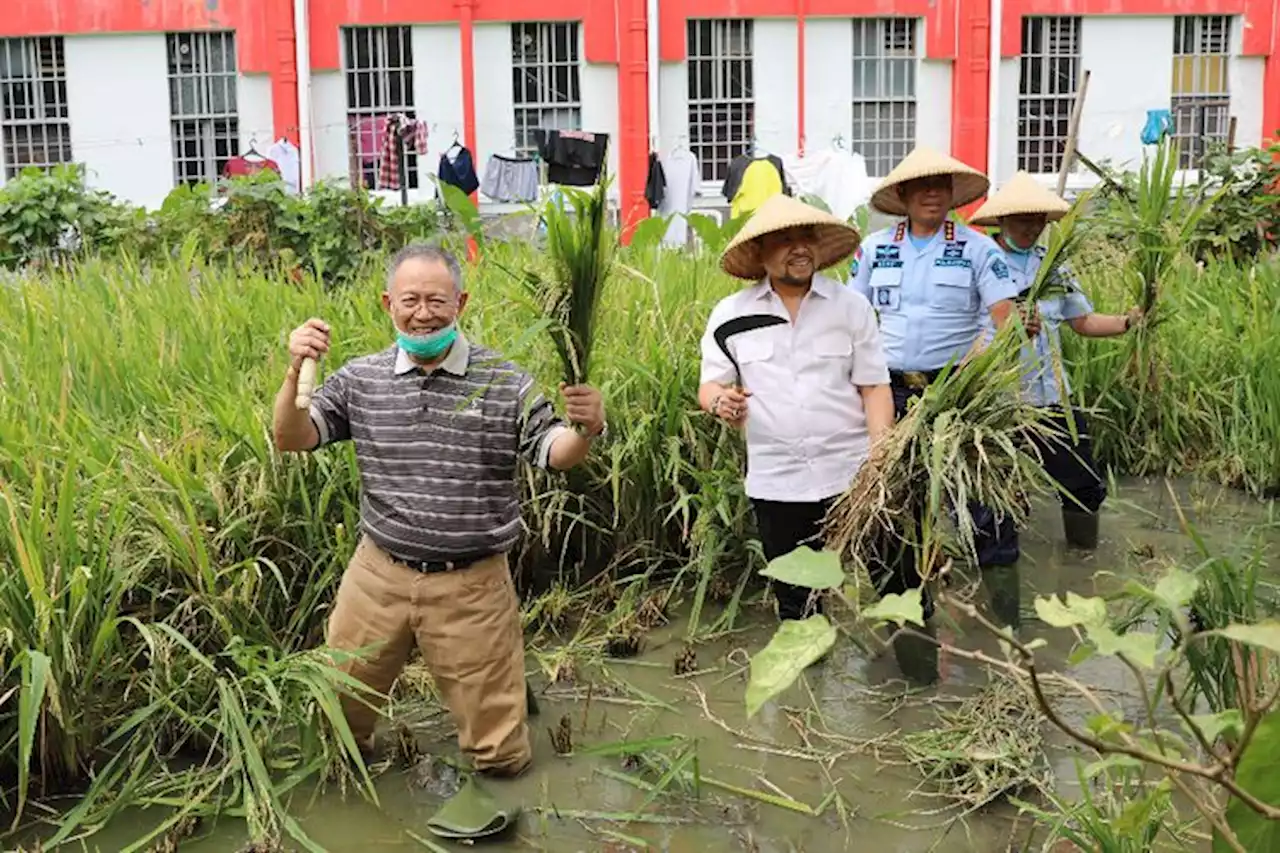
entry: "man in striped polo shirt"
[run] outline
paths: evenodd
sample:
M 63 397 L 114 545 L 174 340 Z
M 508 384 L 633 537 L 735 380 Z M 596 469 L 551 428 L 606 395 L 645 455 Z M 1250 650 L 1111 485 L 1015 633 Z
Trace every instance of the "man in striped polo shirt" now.
M 274 440 L 281 451 L 308 451 L 348 439 L 354 443 L 361 481 L 361 539 L 343 576 L 328 625 L 329 647 L 362 653 L 360 659 L 342 664 L 353 676 L 385 696 L 416 644 L 458 726 L 460 746 L 480 771 L 516 776 L 530 765 L 521 617 L 506 555 L 522 534 L 516 470 L 520 458 L 543 469 L 566 470 L 585 460 L 593 440 L 606 429 L 600 393 L 587 386 L 561 388 L 568 421 L 582 429 L 565 426 L 524 370 L 462 337 L 455 323 L 468 301 L 458 260 L 442 249 L 414 245 L 392 259 L 382 301 L 392 320 L 397 342 L 383 351 L 351 360 L 326 379 L 316 393 L 309 412 L 296 409 L 297 375 L 303 358 L 320 358 L 329 348 L 329 325 L 314 318 L 293 332 L 289 345 L 291 365 L 274 407 Z M 349 697 L 343 707 L 356 738 L 370 750 L 378 711 L 365 702 Z

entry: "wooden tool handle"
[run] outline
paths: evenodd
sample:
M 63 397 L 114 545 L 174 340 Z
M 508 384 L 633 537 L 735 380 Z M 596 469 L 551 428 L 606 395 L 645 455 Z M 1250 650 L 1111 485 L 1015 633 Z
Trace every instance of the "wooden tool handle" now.
M 317 372 L 317 362 L 314 358 L 306 357 L 302 362 L 299 371 L 295 404 L 299 410 L 306 410 L 310 408 L 312 395 L 315 387 Z

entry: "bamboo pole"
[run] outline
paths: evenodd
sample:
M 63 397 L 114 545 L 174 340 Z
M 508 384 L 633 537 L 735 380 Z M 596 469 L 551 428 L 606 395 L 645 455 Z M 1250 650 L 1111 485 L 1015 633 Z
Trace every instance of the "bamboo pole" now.
M 1075 152 L 1078 136 L 1079 125 L 1091 71 L 1085 69 L 1080 86 L 1077 92 L 1069 121 L 1068 132 L 1062 163 L 1058 177 L 1057 192 L 1059 196 L 1064 196 L 1066 187 L 1067 176 L 1075 158 Z

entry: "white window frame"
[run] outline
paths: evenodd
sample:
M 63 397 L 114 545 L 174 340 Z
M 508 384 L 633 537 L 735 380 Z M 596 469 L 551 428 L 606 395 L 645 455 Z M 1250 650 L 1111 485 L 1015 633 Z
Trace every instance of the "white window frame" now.
M 351 186 L 364 186 L 370 192 L 398 203 L 401 196 L 400 190 L 379 187 L 377 183 L 382 161 L 381 138 L 374 133 L 371 151 L 369 135 L 360 131 L 360 122 L 400 113 L 416 119 L 412 27 L 400 25 L 384 26 L 354 26 L 342 28 L 342 63 L 346 105 L 348 172 Z M 406 149 L 404 162 L 406 181 L 411 199 L 434 192 L 429 188 L 423 191 L 419 153 Z
M 170 101 L 170 126 L 174 185 L 212 183 L 219 181 L 224 164 L 240 153 L 238 102 L 238 67 L 234 32 L 227 31 L 166 32 L 167 71 Z
M 553 21 L 512 22 L 511 26 L 512 58 L 512 88 L 514 131 L 513 149 L 516 156 L 532 157 L 537 148 L 534 130 L 582 130 L 582 28 L 579 20 Z
M 754 20 L 746 18 L 719 18 L 715 19 L 689 19 L 686 30 L 687 46 L 687 101 L 688 147 L 697 156 L 701 170 L 702 195 L 719 196 L 729 165 L 735 157 L 750 150 L 755 134 L 754 57 Z
M 1217 58 L 1221 63 L 1222 92 L 1209 92 L 1203 76 L 1204 62 L 1192 63 L 1191 92 L 1171 93 L 1172 135 L 1179 152 L 1179 169 L 1189 172 L 1197 172 L 1209 144 L 1206 140 L 1225 141 L 1229 131 L 1231 106 L 1230 67 L 1233 50 L 1234 27 L 1230 15 L 1194 15 L 1174 17 L 1173 61 L 1176 78 L 1181 59 L 1187 57 Z
M 851 148 L 864 156 L 869 177 L 883 178 L 913 149 L 917 139 L 917 102 L 919 71 L 919 20 L 907 17 L 868 17 L 853 19 Z
M 1078 16 L 1028 16 L 1021 21 L 1021 50 L 1020 54 L 1016 168 L 1035 174 L 1056 174 L 1060 171 L 1066 145 L 1070 116 L 1079 84 L 1082 65 L 1082 18 Z M 1031 49 L 1037 33 L 1040 41 L 1038 49 Z
M 0 164 L 4 165 L 3 179 L 16 178 L 23 169 L 34 167 L 47 170 L 54 166 L 73 163 L 72 153 L 64 39 L 60 36 L 0 38 Z M 26 156 L 19 156 L 19 151 L 24 151 Z

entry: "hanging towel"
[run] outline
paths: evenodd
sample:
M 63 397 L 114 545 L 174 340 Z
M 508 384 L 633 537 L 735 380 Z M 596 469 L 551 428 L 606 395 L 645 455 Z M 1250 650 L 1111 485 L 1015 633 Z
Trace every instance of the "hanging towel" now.
M 379 187 L 387 189 L 399 189 L 399 169 L 402 147 L 424 155 L 427 151 L 427 131 L 425 123 L 419 120 L 410 119 L 402 115 L 396 115 L 389 118 L 383 140 L 383 148 L 379 174 Z
M 467 195 L 474 193 L 480 185 L 476 172 L 472 155 L 468 147 L 456 145 L 457 154 L 451 159 L 448 151 L 441 155 L 439 163 L 438 176 L 441 182 L 449 184 L 459 188 Z
M 1147 111 L 1147 119 L 1141 134 L 1141 140 L 1144 145 L 1156 145 L 1172 130 L 1172 117 L 1169 109 L 1152 109 Z
M 516 158 L 493 154 L 487 163 L 484 178 L 481 184 L 481 191 L 486 197 L 499 202 L 532 202 L 538 198 L 538 174 L 536 162 L 530 158 Z
M 548 165 L 547 179 L 552 183 L 573 186 L 590 186 L 597 182 L 605 164 L 608 134 L 569 130 L 549 130 L 535 129 L 534 135 L 539 155 Z

